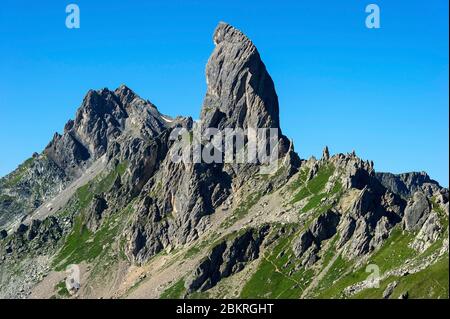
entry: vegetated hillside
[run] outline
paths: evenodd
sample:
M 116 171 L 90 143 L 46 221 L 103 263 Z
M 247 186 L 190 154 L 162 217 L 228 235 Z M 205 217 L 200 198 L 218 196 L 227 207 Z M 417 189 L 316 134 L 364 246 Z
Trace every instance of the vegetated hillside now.
M 225 23 L 220 23 L 214 33 L 215 48 L 206 67 L 208 88 L 201 111 L 201 122 L 205 127 L 226 128 L 278 128 L 279 166 L 274 174 L 260 174 L 261 163 L 236 164 L 222 163 L 173 163 L 171 153 L 176 146 L 169 136 L 174 127 L 181 127 L 192 133 L 196 125 L 191 118 L 180 117 L 172 118 L 159 113 L 156 107 L 123 85 L 113 91 L 106 89 L 88 92 L 74 119 L 67 123 L 62 135 L 56 134 L 41 154 L 35 154 L 15 171 L 0 180 L 0 295 L 5 298 L 371 298 L 448 298 L 449 277 L 448 260 L 448 191 L 423 173 L 392 174 L 375 172 L 373 163 L 359 158 L 355 153 L 330 155 L 326 146 L 321 159 L 300 159 L 294 151 L 293 144 L 279 130 L 279 106 L 274 84 L 253 43 L 240 31 Z M 81 288 L 77 291 L 68 291 L 65 283 L 66 267 L 73 264 L 79 265 Z

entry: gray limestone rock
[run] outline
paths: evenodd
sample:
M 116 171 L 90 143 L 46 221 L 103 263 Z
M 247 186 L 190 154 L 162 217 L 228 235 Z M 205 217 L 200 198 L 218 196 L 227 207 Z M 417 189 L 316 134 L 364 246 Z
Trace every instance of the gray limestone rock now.
M 378 222 L 375 228 L 375 232 L 373 237 L 371 241 L 371 247 L 376 248 L 382 245 L 383 241 L 388 238 L 390 230 L 392 226 L 387 218 L 388 217 L 383 216 Z
M 311 232 L 317 242 L 319 243 L 332 237 L 336 232 L 337 225 L 339 224 L 340 219 L 340 215 L 335 212 L 329 209 L 328 211 L 321 215 L 314 221 L 310 227 Z
M 397 281 L 392 281 L 394 282 L 389 283 L 383 293 L 383 297 L 384 299 L 388 299 L 392 294 L 398 283 Z
M 420 252 L 426 251 L 425 250 L 438 239 L 440 232 L 442 228 L 441 224 L 439 220 L 439 217 L 436 212 L 432 211 L 424 223 L 413 242 L 411 245 L 411 247 Z
M 310 230 L 306 230 L 308 231 L 303 232 L 300 236 L 295 242 L 294 240 L 293 249 L 294 253 L 297 258 L 299 258 L 303 256 L 303 255 L 309 247 L 311 247 L 314 242 L 315 239 Z
M 166 150 L 149 152 L 148 158 L 153 158 L 151 167 L 136 173 L 137 178 L 148 172 L 140 197 L 139 218 L 135 218 L 127 235 L 130 240 L 126 254 L 135 262 L 142 262 L 168 245 L 179 245 L 195 240 L 199 234 L 209 227 L 209 217 L 219 205 L 225 201 L 231 192 L 232 184 L 236 189 L 258 174 L 260 167 L 259 163 L 234 164 L 208 163 L 174 163 L 171 158 L 171 153 L 175 146 L 170 142 L 162 141 L 161 145 L 166 145 Z M 280 168 L 276 181 L 266 185 L 265 191 L 275 188 L 278 182 L 281 186 L 296 171 L 300 163 L 291 143 L 281 133 L 279 129 L 278 100 L 273 83 L 255 47 L 248 38 L 236 29 L 226 24 L 220 23 L 214 34 L 214 42 L 216 46 L 207 64 L 206 72 L 208 87 L 201 113 L 201 129 L 213 127 L 221 129 L 230 128 L 276 128 L 279 132 L 279 153 L 283 158 L 284 167 Z M 192 132 L 194 126 L 190 123 L 180 125 Z M 163 222 L 155 224 L 150 221 L 163 219 Z M 206 143 L 202 143 L 202 149 L 206 148 Z
M 439 187 L 438 183 L 430 178 L 425 172 L 415 172 L 399 174 L 386 173 L 382 172 L 377 172 L 375 176 L 386 188 L 399 195 L 405 198 L 411 197 L 416 192 L 423 189 L 423 186 L 428 185 L 434 189 Z
M 219 23 L 214 33 L 213 39 L 215 48 L 207 63 L 206 74 L 208 87 L 201 113 L 201 119 L 203 127 L 216 127 L 220 129 L 237 127 L 244 128 L 279 128 L 279 110 L 278 99 L 273 82 L 265 67 L 255 46 L 242 32 L 225 23 Z
M 321 243 L 325 240 L 329 239 L 335 235 L 337 231 L 337 226 L 339 223 L 340 215 L 332 210 L 330 210 L 320 215 L 311 225 L 311 226 L 296 239 L 293 244 L 293 251 L 296 258 L 302 258 L 302 264 L 308 267 L 312 266 L 319 258 L 318 258 L 317 254 L 321 247 Z
M 407 230 L 412 230 L 419 229 L 423 224 L 427 218 L 431 208 L 426 196 L 423 192 L 417 191 L 409 201 L 405 211 L 403 220 L 404 224 L 404 228 Z

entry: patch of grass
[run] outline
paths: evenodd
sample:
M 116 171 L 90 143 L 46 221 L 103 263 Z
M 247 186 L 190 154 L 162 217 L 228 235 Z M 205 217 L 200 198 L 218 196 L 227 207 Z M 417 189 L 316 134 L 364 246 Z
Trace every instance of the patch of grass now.
M 408 246 L 414 240 L 414 234 L 407 232 L 402 232 L 400 225 L 392 229 L 390 236 L 386 241 L 381 248 L 374 252 L 368 263 L 371 264 L 377 264 L 380 268 L 381 272 L 385 272 L 401 265 L 405 262 L 406 259 L 414 257 L 418 253 Z
M 353 263 L 352 261 L 348 261 L 340 255 L 339 255 L 334 262 L 328 271 L 322 279 L 319 284 L 315 289 L 315 298 L 331 298 L 342 297 L 342 292 L 345 288 L 354 283 L 365 280 L 369 274 L 364 271 L 366 270 L 362 268 L 355 271 L 352 269 Z
M 318 207 L 322 200 L 323 199 L 327 197 L 327 195 L 326 193 L 322 193 L 322 194 L 313 195 L 308 202 L 301 210 L 303 212 L 307 212 L 317 207 Z
M 292 204 L 302 200 L 306 198 L 311 195 L 318 195 L 321 193 L 329 179 L 334 172 L 335 169 L 333 165 L 329 164 L 320 168 L 315 177 L 309 181 L 301 188 L 297 194 L 295 194 L 293 199 L 291 202 Z
M 240 295 L 241 298 L 299 298 L 303 290 L 311 280 L 314 273 L 312 270 L 306 270 L 298 265 L 300 261 L 296 259 L 291 248 L 292 241 L 298 233 L 292 231 L 292 235 L 287 236 L 283 236 L 274 243 L 274 247 L 263 255 L 257 270 L 251 277 L 244 286 Z
M 300 214 L 305 213 L 309 213 L 307 212 L 313 211 L 308 217 L 307 221 L 305 223 L 303 228 L 304 230 L 310 227 L 313 222 L 321 215 L 329 210 L 333 207 L 333 204 L 327 201 L 323 202 L 321 201 L 325 198 L 328 199 L 334 197 L 336 201 L 342 195 L 340 183 L 337 181 L 331 192 L 312 196 L 309 201 L 305 206 L 300 209 Z M 335 186 L 338 185 L 338 187 Z
M 435 263 L 423 270 L 416 273 L 401 277 L 399 283 L 392 294 L 392 298 L 398 298 L 403 292 L 408 292 L 408 298 L 429 298 L 433 299 L 440 298 L 449 298 L 449 257 L 447 253 L 445 256 Z
M 188 259 L 192 257 L 197 255 L 201 250 L 200 245 L 195 245 L 188 250 L 184 256 L 185 259 Z
M 309 175 L 310 169 L 306 167 L 304 167 L 300 169 L 299 175 L 297 179 L 289 185 L 289 190 L 294 191 L 301 187 L 302 185 L 306 183 L 308 175 Z
M 72 232 L 68 235 L 62 248 L 59 252 L 55 257 L 53 261 L 54 265 L 56 266 L 56 270 L 62 270 L 68 265 L 72 263 L 77 263 L 83 261 L 87 250 L 85 244 L 88 240 L 90 238 L 91 234 L 87 228 L 82 224 L 82 216 L 77 216 L 75 220 Z
M 323 253 L 322 257 L 322 268 L 326 267 L 328 264 L 332 259 L 336 252 L 336 245 L 340 237 L 339 233 L 338 233 L 333 236 L 333 237 L 329 239 L 331 241 L 327 244 L 326 249 Z
M 90 189 L 90 185 L 89 183 L 77 189 L 76 194 L 76 195 L 78 199 L 79 207 L 82 209 L 86 208 L 91 201 L 94 195 Z
M 311 192 L 306 188 L 308 187 L 302 187 L 299 192 L 296 194 L 291 202 L 293 204 L 306 198 L 311 195 Z
M 246 284 L 243 289 L 240 296 L 242 298 L 276 298 L 274 297 L 283 293 L 296 283 L 284 275 L 276 271 L 275 266 L 271 263 L 265 260 L 262 260 L 257 271 Z
M 105 256 L 111 246 L 119 237 L 120 231 L 124 225 L 124 221 L 132 210 L 131 204 L 122 211 L 107 218 L 96 232 L 92 233 L 83 223 L 83 214 L 76 216 L 72 231 L 67 237 L 63 246 L 54 258 L 53 260 L 53 264 L 56 270 L 63 270 L 67 265 L 79 263 L 83 261 L 92 261 L 100 255 Z
M 185 286 L 185 282 L 184 277 L 176 282 L 168 288 L 163 292 L 161 293 L 160 298 L 161 299 L 181 299 L 184 295 L 186 290 Z
M 119 163 L 116 168 L 115 170 L 118 175 L 123 176 L 125 174 L 126 170 L 128 167 L 128 162 L 126 161 L 122 161 L 124 162 Z
M 381 248 L 374 252 L 365 265 L 355 269 L 353 268 L 354 262 L 348 261 L 341 256 L 339 256 L 319 284 L 315 291 L 316 297 L 321 298 L 337 298 L 344 297 L 342 292 L 345 288 L 358 282 L 365 281 L 370 274 L 365 271 L 366 265 L 373 264 L 378 266 L 382 274 L 403 264 L 407 259 L 415 256 L 416 252 L 409 247 L 409 243 L 413 240 L 414 236 L 410 233 L 403 233 L 399 225 L 392 230 L 390 237 L 386 241 Z
M 120 163 L 112 170 L 105 176 L 99 177 L 88 183 L 78 188 L 76 192 L 78 199 L 80 209 L 85 209 L 89 204 L 92 200 L 95 194 L 99 194 L 108 191 L 112 186 L 117 177 L 122 176 L 125 172 L 128 164 L 125 160 L 125 162 Z
M 67 289 L 66 285 L 65 280 L 62 280 L 56 285 L 54 289 L 55 289 L 57 295 L 64 298 L 67 298 L 71 296 L 68 290 Z

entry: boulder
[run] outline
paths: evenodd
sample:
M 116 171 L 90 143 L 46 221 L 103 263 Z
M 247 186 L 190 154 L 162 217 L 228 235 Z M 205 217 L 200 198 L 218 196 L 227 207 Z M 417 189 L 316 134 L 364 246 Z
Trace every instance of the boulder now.
M 383 299 L 388 299 L 392 294 L 394 290 L 398 283 L 397 281 L 392 281 L 394 282 L 389 283 L 383 293 Z
M 409 200 L 404 212 L 403 223 L 405 229 L 410 231 L 411 230 L 416 230 L 420 229 L 423 224 L 428 217 L 431 209 L 430 204 L 427 199 L 424 193 L 420 191 L 414 193 L 413 197 Z
M 438 239 L 440 232 L 442 228 L 439 218 L 436 212 L 432 211 L 416 236 L 411 246 L 411 247 L 420 252 L 426 251 L 425 250 Z

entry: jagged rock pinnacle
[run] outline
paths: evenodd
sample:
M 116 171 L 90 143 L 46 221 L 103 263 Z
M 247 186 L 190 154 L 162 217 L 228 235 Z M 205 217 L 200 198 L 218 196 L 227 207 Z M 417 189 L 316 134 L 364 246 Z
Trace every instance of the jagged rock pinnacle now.
M 207 64 L 206 73 L 208 87 L 201 113 L 201 119 L 204 126 L 222 128 L 228 127 L 253 128 L 279 128 L 279 110 L 278 99 L 273 82 L 264 65 L 254 44 L 240 31 L 226 23 L 219 23 L 214 33 L 213 39 L 216 46 Z
M 329 160 L 330 156 L 328 146 L 325 146 L 324 151 L 323 149 L 322 159 L 327 160 Z
M 252 50 L 256 50 L 256 48 L 249 38 L 239 30 L 232 26 L 224 22 L 220 22 L 216 28 L 213 37 L 213 41 L 216 46 L 222 42 L 237 43 L 242 43 Z

